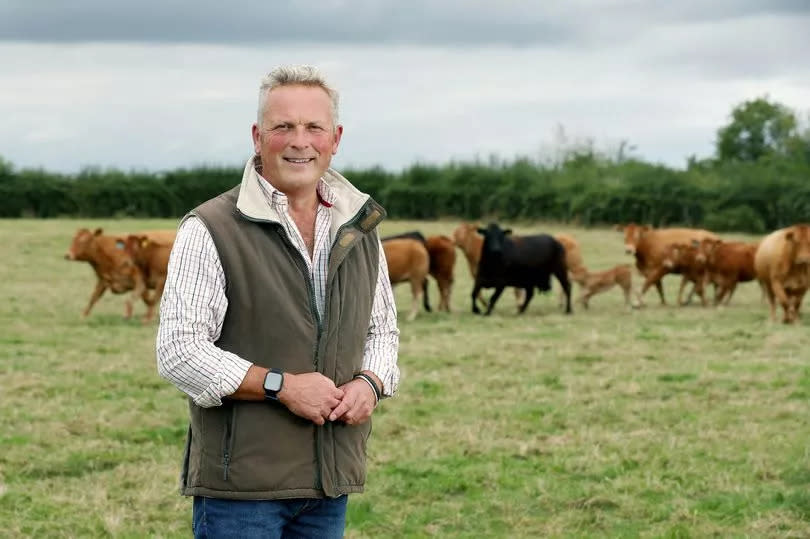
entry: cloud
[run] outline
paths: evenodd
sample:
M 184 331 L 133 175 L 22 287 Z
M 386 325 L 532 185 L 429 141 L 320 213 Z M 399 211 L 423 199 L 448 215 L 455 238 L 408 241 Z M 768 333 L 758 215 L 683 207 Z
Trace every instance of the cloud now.
M 792 16 L 810 13 L 810 4 L 805 0 L 718 0 L 714 2 L 687 0 L 676 2 L 641 0 L 576 0 L 560 3 L 537 0 L 411 0 L 338 0 L 269 2 L 265 0 L 220 1 L 144 0 L 137 2 L 110 2 L 106 0 L 41 1 L 7 0 L 0 7 L 0 39 L 33 42 L 128 42 L 151 43 L 207 43 L 230 44 L 295 42 L 361 44 L 372 45 L 390 43 L 433 45 L 506 44 L 521 46 L 544 44 L 590 44 L 594 39 L 618 41 L 630 38 L 648 28 L 674 22 L 720 22 L 736 18 L 764 15 Z
M 228 29 L 242 24 L 241 31 L 267 24 L 265 4 L 255 4 L 256 17 L 202 4 L 185 14 L 178 3 L 146 1 L 120 12 L 98 7 L 96 21 L 131 37 L 146 20 L 180 28 L 179 17 L 192 21 L 221 19 L 215 33 L 188 21 L 186 33 L 198 32 L 200 42 L 187 43 L 181 39 L 155 42 L 0 42 L 0 57 L 8 60 L 0 74 L 0 150 L 13 164 L 72 171 L 86 165 L 163 169 L 202 163 L 239 164 L 251 153 L 249 128 L 255 117 L 257 87 L 262 74 L 279 63 L 318 64 L 341 92 L 341 120 L 347 128 L 335 164 L 397 169 L 419 161 L 438 163 L 491 155 L 540 157 L 554 145 L 554 129 L 560 124 L 573 139 L 592 139 L 600 146 L 617 147 L 622 140 L 636 147 L 636 156 L 680 167 L 689 155 L 711 155 L 715 133 L 737 103 L 764 95 L 804 113 L 810 108 L 810 65 L 805 60 L 810 19 L 796 2 L 699 4 L 691 1 L 678 3 L 678 11 L 664 3 L 617 1 L 543 3 L 509 1 L 464 3 L 468 11 L 459 16 L 461 2 L 410 3 L 396 23 L 374 27 L 371 22 L 385 20 L 384 3 L 325 1 L 307 10 L 321 14 L 315 19 L 303 17 L 303 3 L 285 2 L 274 22 L 280 33 L 256 30 L 256 36 L 299 35 L 293 40 L 240 42 Z M 10 26 L 1 10 L 28 9 L 29 2 L 6 3 L 0 10 L 0 25 Z M 40 24 L 52 24 L 70 8 L 55 8 Z M 530 41 L 535 21 L 544 21 L 547 34 Z M 95 4 L 86 0 L 68 5 L 89 13 Z M 433 31 L 452 19 L 453 32 Z M 316 23 L 327 14 L 336 14 L 329 26 Z M 497 22 L 512 21 L 510 38 Z M 322 41 L 303 42 L 300 36 L 317 34 Z M 355 20 L 342 13 L 351 4 Z M 121 21 L 131 16 L 131 31 Z M 333 38 L 345 32 L 345 43 Z

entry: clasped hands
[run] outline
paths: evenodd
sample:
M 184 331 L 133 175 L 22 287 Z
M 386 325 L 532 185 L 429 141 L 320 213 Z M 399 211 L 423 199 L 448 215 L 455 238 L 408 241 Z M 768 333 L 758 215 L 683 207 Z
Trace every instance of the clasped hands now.
M 373 389 L 363 379 L 354 379 L 338 387 L 332 380 L 317 372 L 292 375 L 285 372 L 284 385 L 278 395 L 281 402 L 293 413 L 318 425 L 323 425 L 327 421 L 342 421 L 349 425 L 357 425 L 366 422 L 370 417 L 376 405 L 376 397 Z

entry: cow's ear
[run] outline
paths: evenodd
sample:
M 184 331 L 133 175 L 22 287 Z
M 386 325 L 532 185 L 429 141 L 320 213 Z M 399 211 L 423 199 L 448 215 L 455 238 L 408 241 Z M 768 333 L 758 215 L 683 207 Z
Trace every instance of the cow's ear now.
M 94 232 L 95 237 L 96 236 L 100 236 L 103 232 L 103 229 L 101 228 L 96 228 Z
M 477 232 L 482 235 L 485 235 L 486 233 L 486 229 L 482 228 L 477 228 Z
M 512 234 L 512 228 L 503 230 L 504 235 L 508 235 Z

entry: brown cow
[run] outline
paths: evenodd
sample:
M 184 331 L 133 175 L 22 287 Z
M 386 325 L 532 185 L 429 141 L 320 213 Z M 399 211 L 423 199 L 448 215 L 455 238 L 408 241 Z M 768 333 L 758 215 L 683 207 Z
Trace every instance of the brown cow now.
M 715 285 L 714 305 L 728 305 L 738 283 L 753 281 L 756 277 L 754 266 L 754 258 L 759 242 L 751 243 L 705 239 L 700 244 L 701 251 L 706 255 L 706 281 Z
M 693 282 L 693 292 L 697 292 L 704 307 L 708 304 L 705 296 L 706 268 L 706 256 L 700 249 L 700 242 L 694 241 L 688 244 L 671 244 L 666 248 L 660 271 L 651 278 L 657 278 L 658 273 L 662 278 L 665 273 L 678 273 L 682 275 L 677 301 L 680 306 L 686 304 L 682 299 L 684 288 L 688 282 Z
M 456 256 L 455 248 L 453 242 L 448 236 L 441 235 L 427 237 L 425 241 L 430 260 L 429 265 L 429 273 L 436 279 L 440 293 L 440 301 L 438 309 L 450 312 L 450 298 L 454 276 L 454 271 Z
M 143 280 L 142 273 L 129 255 L 125 252 L 120 243 L 124 238 L 117 236 L 103 235 L 103 229 L 99 228 L 92 232 L 83 227 L 76 232 L 65 258 L 69 260 L 86 261 L 93 267 L 97 277 L 97 282 L 89 301 L 82 313 L 82 317 L 87 317 L 93 306 L 108 288 L 115 294 L 120 294 L 134 289 L 143 290 L 140 296 L 148 306 L 151 300 L 147 296 L 146 291 L 140 285 Z M 133 309 L 133 300 L 139 296 L 135 294 L 125 300 L 125 318 L 131 318 Z
M 131 257 L 141 271 L 143 278 L 134 291 L 135 296 L 142 293 L 149 287 L 155 290 L 151 303 L 147 303 L 147 313 L 142 321 L 149 322 L 154 317 L 154 308 L 161 298 L 166 282 L 168 264 L 173 242 L 163 243 L 157 241 L 144 234 L 128 235 L 124 243 L 125 250 Z
M 424 244 L 420 240 L 402 238 L 404 239 L 392 239 L 382 242 L 387 262 L 390 282 L 394 284 L 406 281 L 410 282 L 413 301 L 408 320 L 413 320 L 417 316 L 424 288 L 426 284 L 430 261 L 428 252 Z
M 640 293 L 642 297 L 650 286 L 655 285 L 662 304 L 666 304 L 661 282 L 662 276 L 675 271 L 669 271 L 661 267 L 666 248 L 670 245 L 678 243 L 689 243 L 694 240 L 700 241 L 706 238 L 720 239 L 709 230 L 684 228 L 671 228 L 655 229 L 646 225 L 642 226 L 632 223 L 618 228 L 624 232 L 625 253 L 634 255 L 637 269 L 646 278 Z
M 69 260 L 87 261 L 93 267 L 98 280 L 87 306 L 81 315 L 86 318 L 94 305 L 108 288 L 117 295 L 132 290 L 133 294 L 125 300 L 125 318 L 131 318 L 133 308 L 133 300 L 140 296 L 149 308 L 157 299 L 147 294 L 151 287 L 147 284 L 146 289 L 139 288 L 142 292 L 134 291 L 143 278 L 143 274 L 124 249 L 125 235 L 104 235 L 101 227 L 93 231 L 83 228 L 78 229 L 65 256 Z M 159 242 L 173 242 L 176 235 L 176 230 L 150 230 L 139 233 Z
M 453 240 L 456 246 L 460 248 L 464 254 L 472 277 L 476 277 L 483 247 L 483 237 L 477 233 L 479 225 L 463 221 L 453 232 Z M 564 246 L 566 254 L 565 259 L 570 279 L 574 280 L 574 273 L 584 269 L 580 246 L 576 239 L 570 235 L 561 233 L 553 236 Z M 515 289 L 516 300 L 519 305 L 523 303 L 522 289 Z M 565 301 L 565 293 L 561 290 L 560 297 L 560 305 Z M 486 306 L 486 301 L 480 294 L 477 300 Z
M 630 306 L 634 306 L 631 300 L 632 286 L 632 272 L 630 264 L 623 264 L 607 270 L 598 272 L 590 272 L 586 268 L 582 267 L 573 274 L 573 280 L 579 284 L 584 290 L 577 301 L 583 304 L 584 308 L 588 308 L 588 302 L 591 297 L 599 293 L 604 292 L 617 285 L 622 289 L 624 296 L 626 305 Z M 637 299 L 639 294 L 635 292 Z
M 760 244 L 755 254 L 754 265 L 757 278 L 770 304 L 770 317 L 773 322 L 776 318 L 776 301 L 780 304 L 784 312 L 783 323 L 795 323 L 798 319 L 802 300 L 810 284 L 810 225 L 800 224 L 778 230 L 765 237 Z

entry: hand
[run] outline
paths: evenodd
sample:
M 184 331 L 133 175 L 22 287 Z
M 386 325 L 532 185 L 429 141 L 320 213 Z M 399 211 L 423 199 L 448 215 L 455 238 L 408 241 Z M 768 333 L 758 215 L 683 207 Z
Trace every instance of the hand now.
M 318 425 L 323 425 L 334 409 L 341 403 L 344 396 L 344 390 L 336 387 L 333 381 L 317 372 L 310 372 L 296 375 L 285 373 L 282 389 L 278 393 L 279 401 L 283 404 L 292 412 L 300 417 L 307 419 Z
M 344 393 L 343 398 L 335 409 L 331 413 L 328 418 L 331 421 L 339 420 L 344 422 L 349 425 L 358 425 L 368 421 L 372 414 L 376 405 L 376 396 L 374 391 L 363 379 L 353 379 L 353 380 L 339 387 Z

